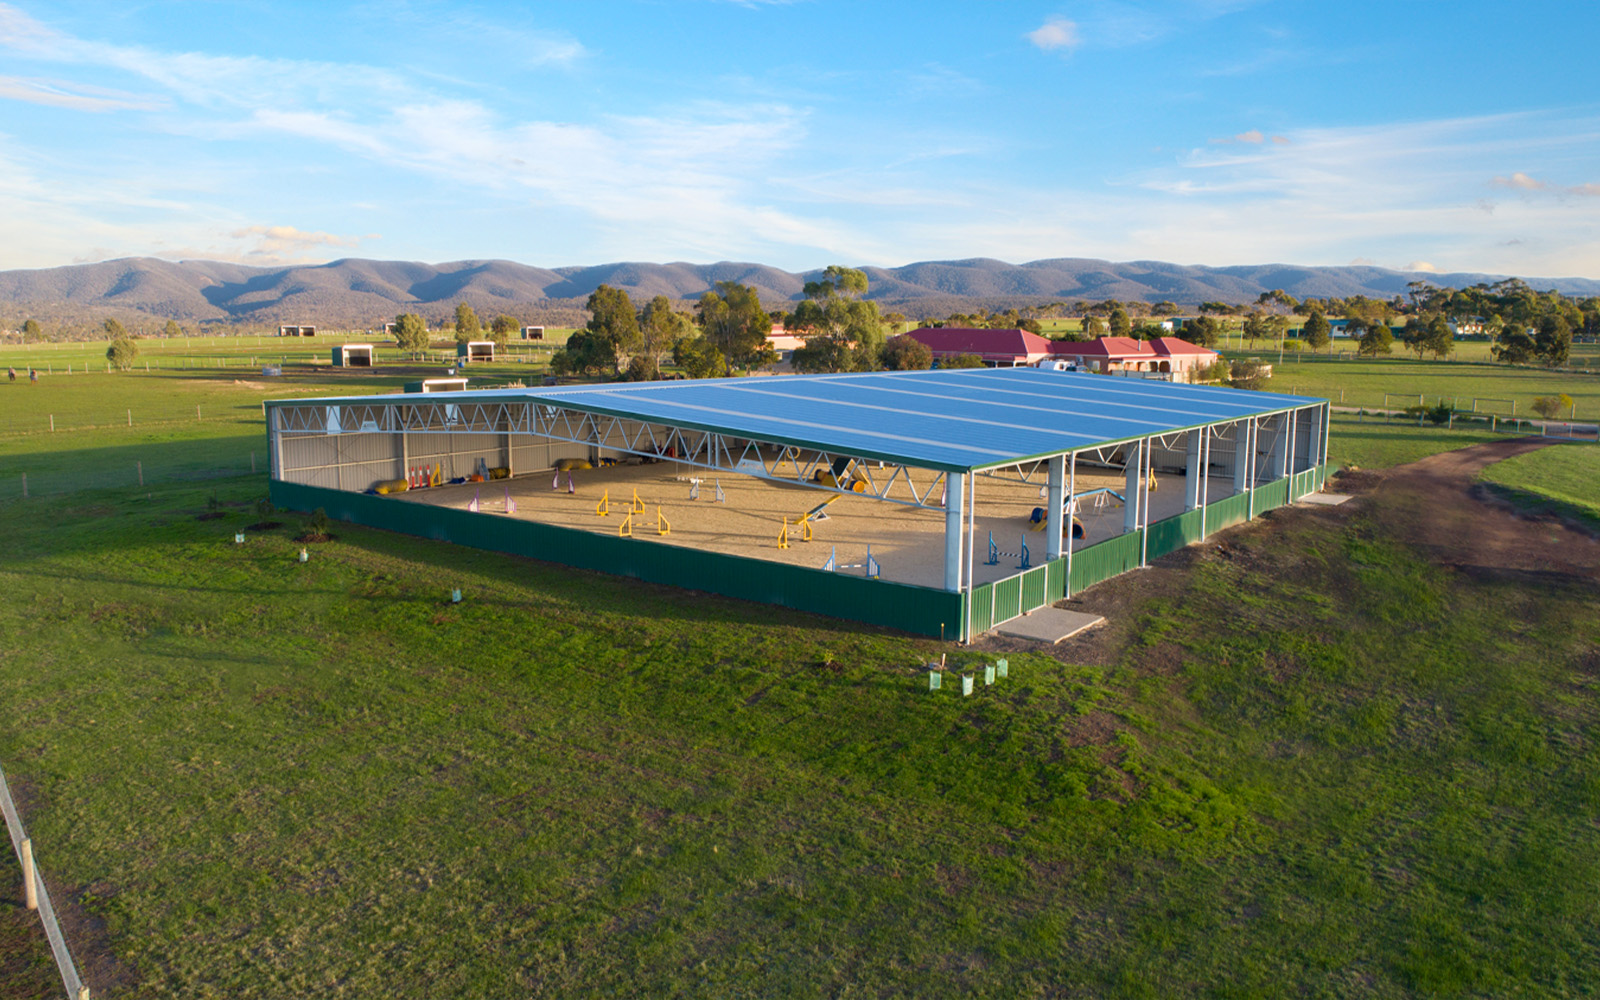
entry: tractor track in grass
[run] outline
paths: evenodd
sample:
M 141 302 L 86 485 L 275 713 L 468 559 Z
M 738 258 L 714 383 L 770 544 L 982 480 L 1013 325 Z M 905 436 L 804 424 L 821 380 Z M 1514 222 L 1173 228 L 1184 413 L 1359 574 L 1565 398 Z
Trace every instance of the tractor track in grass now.
M 1329 492 L 1352 494 L 1352 501 L 1337 507 L 1302 505 L 1279 508 L 1153 562 L 1148 568 L 1109 579 L 1056 606 L 1104 616 L 1107 624 L 1044 650 L 1038 644 L 989 636 L 979 641 L 979 649 L 1044 651 L 1065 663 L 1105 665 L 1117 662 L 1140 632 L 1145 609 L 1153 602 L 1182 600 L 1191 568 L 1204 559 L 1252 559 L 1250 551 L 1237 543 L 1262 533 L 1280 533 L 1309 518 L 1343 523 L 1369 513 L 1443 571 L 1458 571 L 1478 578 L 1536 586 L 1577 582 L 1600 583 L 1600 539 L 1581 523 L 1515 507 L 1478 482 L 1479 473 L 1496 462 L 1556 444 L 1548 439 L 1522 438 L 1490 442 L 1441 453 L 1389 469 L 1344 471 L 1329 480 Z M 1158 643 L 1139 658 L 1154 673 L 1172 673 L 1170 650 Z

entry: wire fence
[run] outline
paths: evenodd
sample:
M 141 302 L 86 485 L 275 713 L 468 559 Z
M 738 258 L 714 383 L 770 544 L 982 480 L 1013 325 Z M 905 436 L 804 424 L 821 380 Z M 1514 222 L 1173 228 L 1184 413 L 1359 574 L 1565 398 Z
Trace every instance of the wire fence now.
M 33 859 L 32 844 L 28 837 L 2 770 L 0 770 L 0 806 L 13 846 L 25 878 L 33 883 L 33 895 L 41 921 L 63 982 L 66 996 L 71 1000 L 89 1000 L 89 991 L 82 981 L 61 931 L 45 881 Z
M 0 499 L 26 499 L 56 496 L 92 490 L 134 490 L 161 485 L 188 484 L 252 475 L 265 477 L 267 466 L 265 450 L 259 450 L 231 455 L 210 455 L 192 460 L 176 459 L 157 454 L 148 461 L 140 459 L 74 464 L 49 461 L 44 457 L 33 463 L 11 459 L 6 462 L 7 469 L 0 480 Z

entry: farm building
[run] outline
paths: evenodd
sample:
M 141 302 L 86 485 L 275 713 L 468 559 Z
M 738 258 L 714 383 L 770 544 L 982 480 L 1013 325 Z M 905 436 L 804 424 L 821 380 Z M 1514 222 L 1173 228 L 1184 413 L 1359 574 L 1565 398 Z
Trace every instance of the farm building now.
M 336 367 L 372 367 L 374 362 L 374 350 L 372 344 L 345 344 L 332 348 L 332 364 Z
M 456 351 L 457 356 L 462 364 L 474 361 L 493 361 L 496 344 L 492 341 L 469 341 L 457 344 Z
M 468 379 L 464 377 L 450 377 L 446 378 L 435 378 L 405 383 L 404 388 L 405 393 L 430 393 L 464 391 L 468 385 Z
M 268 401 L 272 500 L 290 509 L 324 508 L 332 517 L 436 539 L 949 638 L 965 639 L 1320 488 L 1326 470 L 1326 400 L 1022 368 L 1005 368 L 541 387 L 463 393 Z M 442 484 L 415 490 L 419 469 Z
M 977 355 L 987 367 L 1036 366 L 1052 360 L 1067 360 L 1093 371 L 1121 373 L 1145 373 L 1170 375 L 1172 381 L 1190 382 L 1195 373 L 1214 362 L 1219 355 L 1214 351 L 1171 336 L 1144 341 L 1123 337 L 1103 337 L 1085 342 L 1051 340 L 1020 329 L 924 327 L 905 334 L 929 347 L 935 361 L 967 354 Z
M 278 333 L 279 337 L 311 337 L 316 335 L 317 329 L 315 326 L 302 325 L 280 325 Z
M 1160 337 L 1146 341 L 1122 337 L 1100 337 L 1093 341 L 1081 342 L 1051 341 L 1051 357 L 1074 361 L 1087 370 L 1114 373 L 1143 373 L 1171 375 L 1174 382 L 1189 382 L 1219 358 L 1218 352 L 1175 337 Z
M 545 338 L 545 326 L 531 326 L 521 326 L 520 333 L 522 340 L 543 341 Z

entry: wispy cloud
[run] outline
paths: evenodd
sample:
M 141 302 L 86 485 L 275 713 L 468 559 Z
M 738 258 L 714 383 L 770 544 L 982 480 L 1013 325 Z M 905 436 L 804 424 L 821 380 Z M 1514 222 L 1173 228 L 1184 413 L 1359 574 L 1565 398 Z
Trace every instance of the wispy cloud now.
M 1076 23 L 1063 17 L 1049 17 L 1042 25 L 1025 35 L 1029 41 L 1038 48 L 1045 51 L 1070 50 L 1077 48 L 1082 42 Z
M 1285 136 L 1276 134 L 1268 136 L 1256 128 L 1230 137 L 1220 138 L 1213 138 L 1207 141 L 1213 145 L 1225 145 L 1236 144 L 1259 145 L 1269 141 L 1275 145 L 1289 145 L 1292 141 Z
M 87 112 L 105 112 L 121 110 L 157 110 L 167 106 L 167 102 L 160 99 L 64 81 L 0 75 L 0 98 Z
M 1519 171 L 1506 176 L 1496 176 L 1490 182 L 1491 186 L 1528 192 L 1545 191 L 1560 195 L 1569 195 L 1581 197 L 1600 197 L 1600 184 L 1588 183 L 1566 186 L 1552 184 Z

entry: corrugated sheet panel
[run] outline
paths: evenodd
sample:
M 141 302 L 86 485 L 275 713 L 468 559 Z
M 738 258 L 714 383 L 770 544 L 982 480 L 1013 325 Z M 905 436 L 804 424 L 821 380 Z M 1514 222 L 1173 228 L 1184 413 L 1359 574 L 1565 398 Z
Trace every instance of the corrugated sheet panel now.
M 1307 397 L 1019 368 L 693 380 L 433 394 L 431 402 L 537 402 L 582 410 L 951 471 L 1006 465 L 1044 455 L 1265 414 L 1323 402 Z M 348 401 L 372 402 L 371 397 L 355 397 Z
M 1074 595 L 1095 584 L 1138 567 L 1139 563 L 1142 531 L 1135 530 L 1089 547 L 1074 551 L 1071 572 L 1071 590 Z
M 306 510 L 323 507 L 331 517 L 418 536 L 669 585 L 771 604 L 933 636 L 959 636 L 963 605 L 960 594 L 661 544 L 645 537 L 628 539 L 451 508 L 275 481 L 271 485 L 272 500 L 284 508 Z
M 1207 507 L 1206 528 L 1209 533 L 1238 524 L 1248 520 L 1249 506 L 1249 493 L 1241 493 L 1213 503 Z
M 1258 488 L 1255 492 L 1254 508 L 1257 514 L 1284 505 L 1287 501 L 1289 481 L 1285 479 L 1279 479 Z
M 1145 554 L 1146 560 L 1151 561 L 1201 539 L 1201 511 L 1197 509 L 1148 525 L 1149 539 Z

